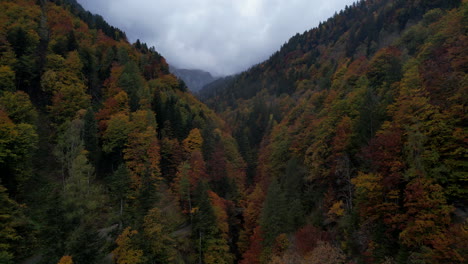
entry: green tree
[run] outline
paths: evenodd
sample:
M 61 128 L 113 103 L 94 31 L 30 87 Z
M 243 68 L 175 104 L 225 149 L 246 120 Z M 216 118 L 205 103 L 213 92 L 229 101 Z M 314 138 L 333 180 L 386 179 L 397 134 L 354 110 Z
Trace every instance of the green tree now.
M 68 123 L 64 124 L 65 128 L 63 132 L 57 136 L 57 143 L 55 146 L 54 153 L 58 160 L 62 166 L 62 183 L 64 187 L 66 178 L 70 175 L 72 168 L 73 162 L 78 155 L 83 151 L 83 145 L 81 136 L 83 127 L 83 121 L 80 119 L 75 119 Z
M 9 67 L 11 66 L 3 65 L 5 66 L 0 66 L 0 91 L 8 91 L 12 92 L 16 90 L 15 79 L 15 72 Z
M 52 100 L 52 105 L 48 106 L 48 110 L 49 110 L 55 122 L 59 125 L 63 124 L 66 121 L 72 120 L 76 115 L 79 110 L 88 108 L 90 103 L 90 96 L 86 94 L 86 90 L 84 85 L 77 85 L 64 86 L 54 93 Z
M 260 227 L 261 225 L 264 241 L 264 246 L 271 247 L 277 236 L 282 233 L 289 228 L 287 221 L 287 214 L 288 212 L 287 201 L 284 193 L 281 189 L 281 187 L 277 180 L 273 179 L 270 184 L 263 206 L 260 222 Z
M 110 188 L 111 194 L 117 201 L 119 209 L 119 218 L 120 224 L 122 227 L 124 220 L 124 211 L 126 204 L 126 200 L 127 200 L 131 189 L 130 186 L 131 183 L 130 174 L 125 164 L 124 163 L 118 166 L 116 171 L 112 173 L 108 180 L 108 185 Z
M 12 248 L 14 242 L 20 239 L 20 237 L 15 229 L 14 224 L 14 211 L 18 205 L 12 200 L 8 196 L 6 188 L 0 185 L 0 245 L 0 262 L 7 264 L 14 264 L 14 257 L 13 252 L 14 248 Z
M 130 123 L 128 115 L 121 113 L 119 113 L 112 116 L 109 121 L 107 128 L 103 136 L 103 151 L 109 153 L 114 152 L 120 152 L 124 147 L 127 142 L 128 136 L 131 129 Z
M 76 263 L 93 263 L 99 258 L 99 251 L 104 242 L 99 236 L 97 231 L 96 220 L 103 211 L 105 202 L 105 197 L 99 185 L 94 182 L 94 168 L 89 162 L 86 151 L 82 150 L 75 158 L 72 163 L 71 170 L 64 186 L 62 202 L 65 210 L 64 216 L 73 228 L 69 230 L 68 237 L 65 245 L 66 251 L 73 255 Z
M 16 93 L 4 92 L 0 97 L 0 108 L 6 112 L 13 122 L 18 123 L 25 123 L 35 125 L 37 118 L 37 112 L 34 107 L 30 100 L 30 97 L 25 93 L 21 91 L 17 91 Z
M 95 164 L 97 163 L 99 145 L 98 147 L 98 139 L 97 134 L 98 132 L 97 127 L 97 123 L 95 118 L 95 114 L 92 108 L 88 108 L 85 115 L 83 119 L 84 124 L 83 125 L 83 134 L 82 139 L 83 137 L 84 146 L 87 151 L 89 151 L 89 157 L 91 161 Z
M 152 208 L 144 218 L 143 223 L 143 230 L 144 244 L 147 251 L 147 255 L 150 262 L 155 263 L 169 263 L 174 261 L 175 255 L 175 242 L 170 236 L 169 221 L 172 219 L 166 219 L 166 218 L 159 208 Z
M 208 195 L 208 186 L 206 182 L 202 181 L 197 184 L 194 194 L 195 201 L 194 205 L 195 207 L 194 209 L 192 235 L 195 243 L 198 256 L 200 261 L 202 261 L 208 252 L 208 248 L 210 239 L 214 239 L 216 235 L 217 231 L 216 224 L 216 219 L 212 205 L 210 199 Z
M 129 61 L 131 62 L 126 63 L 123 71 L 118 80 L 118 84 L 122 89 L 128 93 L 129 97 L 129 102 L 131 110 L 134 111 L 139 108 L 140 99 L 144 98 L 139 98 L 138 94 L 146 94 L 143 92 L 144 86 L 144 80 L 140 73 L 137 65 L 133 61 Z

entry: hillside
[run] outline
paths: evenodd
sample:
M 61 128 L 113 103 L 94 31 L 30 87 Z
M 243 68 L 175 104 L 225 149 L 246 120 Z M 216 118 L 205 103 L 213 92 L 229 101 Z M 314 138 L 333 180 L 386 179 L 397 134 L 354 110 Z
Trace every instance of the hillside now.
M 466 1 L 376 1 L 361 1 L 345 9 L 317 27 L 293 37 L 267 60 L 238 75 L 212 83 L 199 92 L 204 101 L 221 115 L 232 129 L 248 168 L 249 191 L 241 240 L 242 263 L 463 263 L 466 259 L 466 228 L 468 164 L 466 160 L 467 138 L 467 51 L 468 7 Z
M 102 18 L 86 11 L 74 1 L 1 0 L 0 5 L 0 140 L 0 264 L 19 263 L 31 256 L 42 263 L 101 263 L 112 258 L 116 263 L 195 263 L 197 258 L 235 260 L 237 215 L 235 208 L 239 207 L 245 188 L 244 162 L 238 152 L 236 144 L 222 120 L 196 98 L 171 74 L 164 58 L 153 48 L 139 42 L 130 45 L 123 32 L 107 24 Z
M 190 91 L 195 92 L 195 93 L 199 91 L 206 85 L 216 80 L 209 72 L 204 71 L 200 70 L 180 69 L 170 66 L 170 72 L 179 78 L 182 79 L 189 89 Z
M 294 36 L 267 60 L 238 75 L 219 79 L 207 85 L 200 93 L 203 103 L 187 90 L 187 86 L 171 73 L 164 57 L 144 42 L 129 43 L 125 33 L 85 10 L 74 0 L 0 0 L 0 263 L 96 264 L 103 263 L 158 263 L 249 264 L 466 263 L 468 254 L 467 212 L 468 132 L 467 126 L 468 2 L 464 0 L 364 0 L 346 8 L 315 28 Z

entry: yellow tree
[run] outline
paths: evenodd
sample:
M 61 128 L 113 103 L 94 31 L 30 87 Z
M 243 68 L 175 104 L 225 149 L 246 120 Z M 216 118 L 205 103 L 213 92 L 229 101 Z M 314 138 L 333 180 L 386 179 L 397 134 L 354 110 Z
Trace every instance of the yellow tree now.
M 145 239 L 145 243 L 151 256 L 151 260 L 155 263 L 168 263 L 174 261 L 175 254 L 174 249 L 174 242 L 169 233 L 167 221 L 159 208 L 152 208 L 144 218 L 143 229 Z
M 96 113 L 96 119 L 99 120 L 99 129 L 103 134 L 108 127 L 108 123 L 112 116 L 118 113 L 121 113 L 127 115 L 129 114 L 130 110 L 128 102 L 128 96 L 125 91 L 121 91 L 111 97 L 107 98 L 105 102 L 103 103 L 103 107 L 100 111 Z
M 138 264 L 144 262 L 143 254 L 142 250 L 136 248 L 133 241 L 132 242 L 132 237 L 139 233 L 135 230 L 131 230 L 128 226 L 119 236 L 116 241 L 117 245 L 117 248 L 113 250 L 114 260 L 117 264 Z
M 107 128 L 103 136 L 103 151 L 109 153 L 123 148 L 127 142 L 129 131 L 130 133 L 130 123 L 128 115 L 123 113 L 114 114 L 110 119 L 107 124 Z
M 58 264 L 73 264 L 73 261 L 71 256 L 64 256 L 59 260 Z
M 50 56 L 51 59 L 47 66 L 48 70 L 45 72 L 41 81 L 42 88 L 47 92 L 52 93 L 52 104 L 48 106 L 48 109 L 51 113 L 54 120 L 57 124 L 61 124 L 74 118 L 77 111 L 81 109 L 87 109 L 90 103 L 91 98 L 86 92 L 86 86 L 81 71 L 83 65 L 78 54 L 75 50 L 74 52 L 70 52 L 66 59 L 64 59 L 58 55 Z
M 124 151 L 124 157 L 132 179 L 132 187 L 137 190 L 148 184 L 154 185 L 161 179 L 160 166 L 159 168 L 160 161 L 159 144 L 156 135 L 156 130 L 149 126 L 145 131 L 139 132 L 133 132 L 128 135 L 128 142 Z
M 451 222 L 450 214 L 454 208 L 446 204 L 446 199 L 443 193 L 443 188 L 439 185 L 432 183 L 432 181 L 423 177 L 412 180 L 406 187 L 405 194 L 405 201 L 404 205 L 406 212 L 400 216 L 403 229 L 400 235 L 400 239 L 403 244 L 412 248 L 419 248 L 423 246 L 432 246 L 433 242 L 445 231 Z
M 345 256 L 343 252 L 338 248 L 334 246 L 327 242 L 323 242 L 321 241 L 313 251 L 306 256 L 302 262 L 304 264 L 338 264 L 345 263 Z
M 193 129 L 192 129 L 186 139 L 182 141 L 185 152 L 189 154 L 195 151 L 201 151 L 201 150 L 203 143 L 203 139 L 200 130 L 197 128 Z

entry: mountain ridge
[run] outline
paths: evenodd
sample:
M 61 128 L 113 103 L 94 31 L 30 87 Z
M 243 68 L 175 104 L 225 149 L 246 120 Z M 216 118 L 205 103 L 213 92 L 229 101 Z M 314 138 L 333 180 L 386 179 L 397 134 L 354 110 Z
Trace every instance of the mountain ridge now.
M 217 80 L 218 78 L 212 76 L 209 72 L 197 69 L 180 69 L 170 65 L 170 72 L 177 76 L 179 78 L 183 80 L 187 86 L 191 91 L 196 93 L 200 91 L 203 87 Z

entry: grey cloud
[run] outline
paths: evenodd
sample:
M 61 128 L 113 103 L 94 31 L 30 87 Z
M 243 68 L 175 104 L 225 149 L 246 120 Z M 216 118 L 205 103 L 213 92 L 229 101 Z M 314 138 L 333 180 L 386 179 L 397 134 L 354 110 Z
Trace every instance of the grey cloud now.
M 292 36 L 317 26 L 320 21 L 324 21 L 336 11 L 343 9 L 347 5 L 352 4 L 352 0 L 202 0 L 196 1 L 192 0 L 78 0 L 87 10 L 101 15 L 111 24 L 116 26 L 125 31 L 131 41 L 139 39 L 156 48 L 170 63 L 179 68 L 200 69 L 208 71 L 216 75 L 225 75 L 239 72 L 266 59 Z

